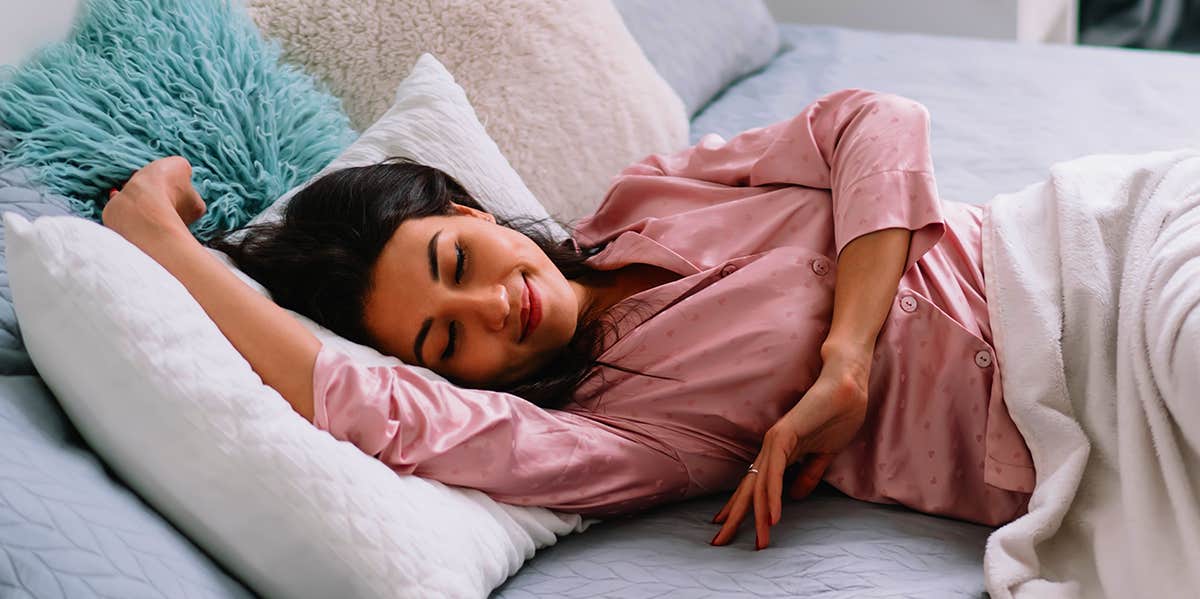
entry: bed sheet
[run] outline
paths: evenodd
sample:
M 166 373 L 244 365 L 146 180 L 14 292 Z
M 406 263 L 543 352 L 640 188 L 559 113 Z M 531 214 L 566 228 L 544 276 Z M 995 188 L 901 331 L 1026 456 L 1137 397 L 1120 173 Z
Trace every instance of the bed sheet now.
M 729 87 L 693 119 L 691 139 L 695 142 L 705 133 L 716 132 L 727 138 L 740 131 L 787 118 L 823 94 L 843 88 L 859 87 L 900 94 L 924 103 L 931 113 L 931 134 L 935 171 L 942 200 L 985 203 L 998 193 L 1014 191 L 1045 178 L 1050 164 L 1088 154 L 1140 152 L 1200 145 L 1200 113 L 1195 105 L 1200 93 L 1200 55 L 1111 48 L 1006 43 L 989 40 L 871 32 L 829 27 L 782 25 L 783 51 L 766 67 Z
M 928 598 L 981 596 L 983 585 L 981 566 L 985 540 L 991 528 L 916 513 L 897 506 L 870 505 L 851 500 L 825 485 L 804 501 L 786 503 L 779 524 L 773 527 L 771 546 L 759 552 L 753 549 L 753 528 L 745 523 L 735 543 L 718 548 L 708 544 L 720 526 L 709 523 L 728 497 L 713 496 L 659 508 L 634 517 L 597 523 L 584 534 L 562 538 L 555 546 L 543 549 L 492 595 L 504 599 L 540 599 L 552 597 L 620 597 L 624 599 L 656 598 L 819 597 L 823 599 L 897 597 Z
M 249 599 L 254 596 L 120 481 L 85 444 L 41 379 L 35 376 L 0 376 L 0 495 L 0 598 L 58 598 L 83 599 L 88 597 Z
M 726 88 L 692 120 L 692 143 L 711 131 L 728 138 L 743 130 L 786 119 L 823 94 L 843 88 L 859 87 L 901 94 L 923 102 L 930 110 L 935 169 L 942 200 L 985 203 L 997 193 L 1016 190 L 1042 179 L 1051 163 L 1090 153 L 1144 151 L 1200 144 L 1200 118 L 1193 99 L 1200 98 L 1200 79 L 1181 75 L 1200 71 L 1200 57 L 1120 49 L 1027 45 L 961 38 L 856 31 L 842 28 L 782 25 L 783 49 L 769 65 Z M 665 507 L 632 520 L 606 522 L 541 552 L 493 595 L 511 599 L 558 597 L 983 597 L 982 554 L 990 528 L 918 514 L 901 508 L 854 501 L 824 486 L 813 498 L 786 506 L 767 551 L 753 552 L 753 531 L 745 525 L 736 548 L 708 546 L 718 527 L 708 522 L 728 497 L 716 496 Z
M 68 202 L 66 198 L 49 192 L 29 182 L 29 169 L 13 167 L 0 170 L 0 212 L 15 212 L 27 218 L 43 216 L 69 214 Z M 13 306 L 5 260 L 4 232 L 0 230 L 0 374 L 30 374 L 34 372 L 33 365 L 26 353 Z M 0 156 L 12 145 L 4 136 L 4 132 L 0 130 Z

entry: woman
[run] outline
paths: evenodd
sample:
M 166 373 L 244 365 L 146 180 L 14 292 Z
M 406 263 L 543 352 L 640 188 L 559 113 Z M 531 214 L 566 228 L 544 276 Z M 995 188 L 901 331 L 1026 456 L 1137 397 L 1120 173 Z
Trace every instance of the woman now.
M 364 367 L 326 346 L 278 306 L 247 287 L 191 237 L 185 226 L 205 210 L 182 158 L 160 159 L 138 172 L 104 209 L 103 221 L 149 254 L 182 282 L 261 377 L 309 421 L 401 471 L 482 490 L 498 500 L 607 517 L 737 487 L 713 522 L 723 523 L 712 544 L 727 544 L 752 508 L 759 549 L 769 544 L 769 527 L 779 521 L 785 467 L 800 463 L 791 495 L 800 499 L 822 479 L 851 496 L 995 526 L 1023 514 L 1033 487 L 1033 461 L 1005 409 L 988 325 L 979 233 L 983 207 L 939 201 L 933 176 L 927 110 L 909 99 L 861 90 L 843 90 L 818 99 L 793 119 L 634 164 L 619 174 L 597 212 L 577 225 L 573 243 L 558 246 L 496 223 L 450 177 L 427 167 L 395 163 L 331 173 L 294 197 L 283 220 L 236 242 L 216 243 L 269 289 L 279 304 L 306 314 L 338 333 L 442 374 L 461 386 L 426 380 L 409 368 Z

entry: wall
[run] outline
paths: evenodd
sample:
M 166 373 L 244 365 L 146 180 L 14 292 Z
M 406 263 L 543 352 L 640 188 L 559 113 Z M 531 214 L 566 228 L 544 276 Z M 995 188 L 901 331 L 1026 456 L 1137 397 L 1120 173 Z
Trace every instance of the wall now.
M 1015 39 L 1017 22 L 1017 0 L 765 0 L 777 21 L 816 24 L 839 25 L 862 29 L 953 35 L 969 35 L 988 38 Z
M 0 64 L 15 65 L 29 57 L 36 49 L 45 44 L 64 39 L 71 30 L 71 26 L 83 0 L 0 0 Z

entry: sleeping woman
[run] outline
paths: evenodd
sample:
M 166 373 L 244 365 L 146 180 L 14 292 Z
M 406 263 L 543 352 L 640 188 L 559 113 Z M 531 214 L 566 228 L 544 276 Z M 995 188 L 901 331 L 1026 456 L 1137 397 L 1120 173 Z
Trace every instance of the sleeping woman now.
M 711 543 L 727 545 L 752 511 L 758 549 L 768 545 L 770 527 L 779 521 L 787 470 L 790 498 L 804 498 L 821 480 L 854 498 L 995 526 L 1024 514 L 1034 483 L 1033 464 L 1024 440 L 1006 411 L 989 321 L 981 251 L 982 206 L 940 201 L 934 180 L 927 109 L 910 99 L 862 90 L 842 90 L 820 98 L 789 120 L 741 133 L 727 142 L 713 136 L 675 154 L 650 156 L 619 173 L 596 212 L 575 225 L 572 239 L 555 244 L 534 225 L 499 222 L 447 174 L 401 160 L 329 173 L 293 197 L 280 221 L 213 243 L 273 294 L 274 302 L 254 292 L 190 235 L 187 226 L 205 211 L 184 158 L 164 158 L 140 169 L 104 208 L 103 222 L 146 252 L 181 281 L 257 373 L 311 423 L 401 472 L 481 490 L 497 500 L 606 518 L 732 488 L 732 496 L 712 521 L 722 525 Z M 364 366 L 322 342 L 280 306 L 308 316 L 337 334 L 442 375 L 452 383 L 428 379 L 409 367 Z

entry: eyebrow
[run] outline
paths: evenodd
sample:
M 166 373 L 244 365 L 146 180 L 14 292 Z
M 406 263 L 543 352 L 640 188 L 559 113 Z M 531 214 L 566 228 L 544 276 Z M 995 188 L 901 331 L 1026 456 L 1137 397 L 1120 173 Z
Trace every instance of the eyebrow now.
M 430 275 L 434 282 L 438 282 L 440 279 L 437 256 L 437 242 L 443 230 L 438 230 L 431 238 L 427 246 L 427 252 L 430 268 Z M 433 323 L 432 318 L 426 318 L 423 323 L 415 339 L 413 349 L 418 364 L 426 367 L 426 363 L 422 355 L 424 343 Z
M 422 355 L 423 345 L 433 323 L 433 318 L 427 318 L 423 323 L 414 343 L 414 354 L 419 365 L 425 367 L 426 363 Z
M 430 274 L 434 282 L 438 282 L 440 278 L 439 270 L 437 264 L 437 242 L 443 230 L 438 230 L 431 238 L 427 247 L 427 251 L 430 267 Z

